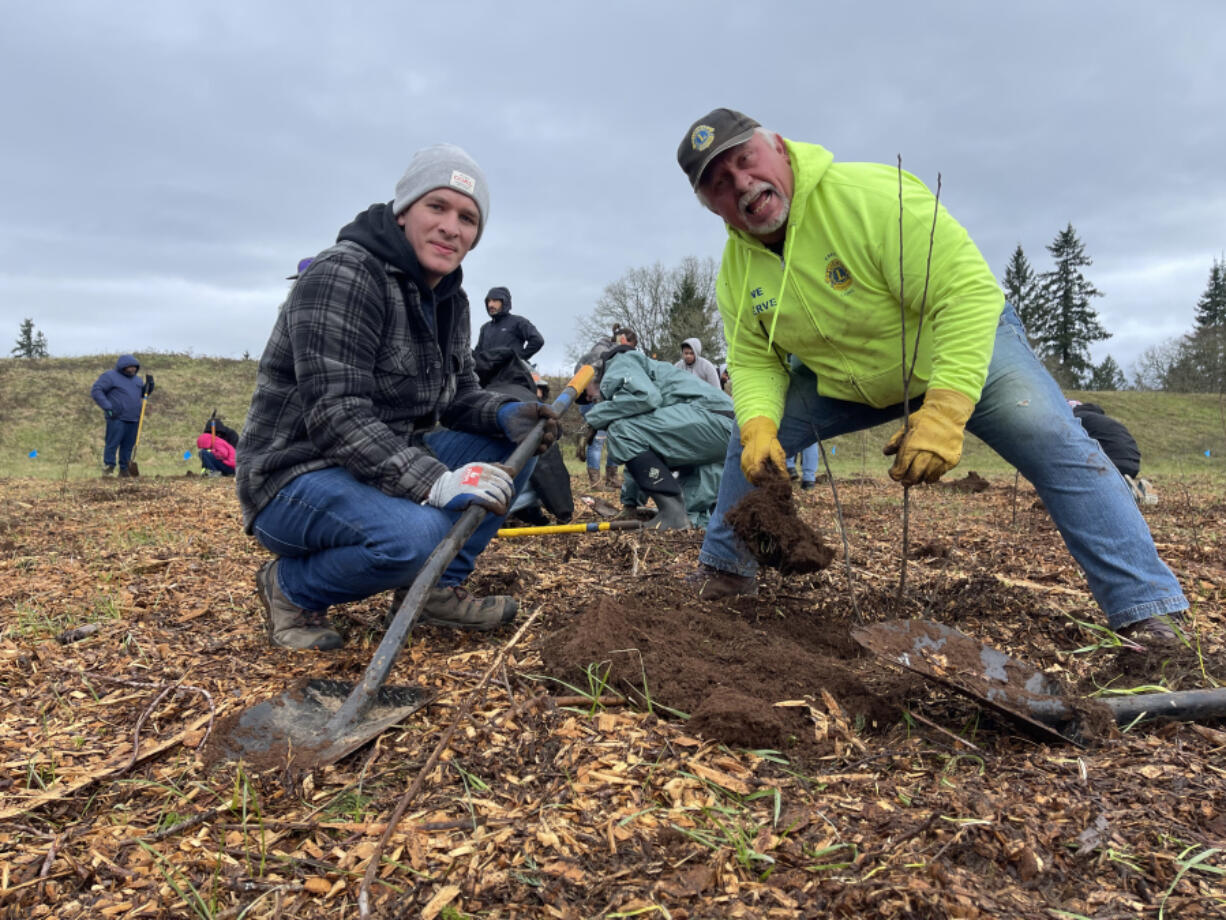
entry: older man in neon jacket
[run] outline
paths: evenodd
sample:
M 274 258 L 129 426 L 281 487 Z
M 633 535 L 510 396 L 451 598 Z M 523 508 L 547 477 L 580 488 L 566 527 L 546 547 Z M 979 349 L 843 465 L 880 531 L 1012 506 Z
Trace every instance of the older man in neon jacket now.
M 980 437 L 1032 482 L 1085 575 L 1112 628 L 1142 640 L 1171 642 L 1188 604 L 1174 576 L 1160 558 L 1131 494 L 1098 446 L 1075 421 L 1061 391 L 1029 349 L 1021 324 L 971 238 L 919 180 L 888 165 L 838 162 L 821 146 L 783 139 L 740 112 L 718 108 L 689 126 L 676 156 L 700 202 L 726 222 L 728 234 L 717 285 L 739 429 L 729 445 L 718 503 L 703 544 L 697 581 L 704 597 L 756 592 L 755 564 L 722 518 L 753 485 L 784 469 L 785 457 L 816 441 L 901 418 L 907 371 L 912 414 L 883 450 L 895 458 L 889 475 L 906 486 L 935 481 L 960 461 L 964 429 Z

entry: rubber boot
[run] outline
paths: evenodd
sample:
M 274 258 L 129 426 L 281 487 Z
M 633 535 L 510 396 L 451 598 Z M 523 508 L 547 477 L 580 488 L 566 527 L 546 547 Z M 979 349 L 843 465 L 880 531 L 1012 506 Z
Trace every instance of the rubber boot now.
M 683 498 L 680 494 L 647 493 L 656 503 L 658 510 L 656 514 L 644 524 L 644 529 L 673 530 L 690 530 L 690 522 Z
M 682 489 L 670 470 L 659 456 L 651 451 L 645 451 L 624 464 L 626 472 L 656 504 L 658 511 L 644 526 L 648 529 L 689 529 L 690 525 L 682 496 Z
M 615 467 L 606 467 L 604 481 L 604 485 L 611 490 L 616 490 L 621 488 L 622 484 L 622 480 Z

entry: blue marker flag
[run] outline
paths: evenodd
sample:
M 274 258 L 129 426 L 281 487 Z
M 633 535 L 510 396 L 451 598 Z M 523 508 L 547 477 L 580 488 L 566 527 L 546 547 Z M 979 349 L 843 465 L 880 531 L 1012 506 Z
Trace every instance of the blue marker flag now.
M 831 448 L 831 455 L 834 456 L 837 452 L 837 445 L 832 445 Z
M 29 458 L 37 458 L 38 454 L 37 450 L 31 450 L 28 455 Z
M 184 453 L 183 459 L 186 460 L 190 460 L 191 458 L 191 452 L 192 451 L 188 450 Z
M 1211 451 L 1207 448 L 1204 452 L 1204 456 L 1209 457 L 1211 456 Z

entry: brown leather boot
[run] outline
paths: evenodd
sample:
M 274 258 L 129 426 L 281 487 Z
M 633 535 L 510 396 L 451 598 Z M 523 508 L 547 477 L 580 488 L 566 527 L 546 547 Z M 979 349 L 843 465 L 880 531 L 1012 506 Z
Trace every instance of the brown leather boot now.
M 684 580 L 688 586 L 695 590 L 699 598 L 705 600 L 715 600 L 739 596 L 756 596 L 758 592 L 756 577 L 752 575 L 745 576 L 716 569 L 701 562 L 696 571 L 685 576 Z
M 331 627 L 326 612 L 305 610 L 294 605 L 279 588 L 275 560 L 262 566 L 256 576 L 257 592 L 266 612 L 266 622 L 270 643 L 274 645 L 292 649 L 325 651 L 339 648 L 343 643 L 341 636 Z
M 606 468 L 604 480 L 604 485 L 611 490 L 619 490 L 622 486 L 622 479 L 615 469 Z
M 600 486 L 600 473 L 599 468 L 595 469 L 588 467 L 587 472 L 590 487 L 596 488 Z

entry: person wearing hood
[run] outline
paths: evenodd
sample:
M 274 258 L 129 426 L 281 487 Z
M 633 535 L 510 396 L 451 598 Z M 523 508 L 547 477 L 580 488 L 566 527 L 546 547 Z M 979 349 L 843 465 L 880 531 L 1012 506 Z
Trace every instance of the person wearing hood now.
M 675 363 L 675 367 L 693 374 L 699 379 L 719 389 L 723 389 L 719 372 L 713 363 L 702 356 L 702 347 L 698 338 L 687 338 L 681 343 L 681 359 Z
M 485 298 L 486 311 L 490 319 L 481 326 L 474 353 L 479 364 L 497 365 L 503 361 L 507 352 L 526 362 L 543 347 L 544 339 L 534 325 L 524 317 L 512 314 L 511 293 L 507 287 L 497 286 L 490 289 Z
M 1157 497 L 1149 481 L 1140 476 L 1141 454 L 1138 444 L 1128 428 L 1119 420 L 1106 414 L 1105 410 L 1099 405 L 1070 399 L 1068 403 L 1074 416 L 1093 439 L 1097 441 L 1126 482 L 1138 504 L 1149 505 L 1157 504 Z
M 652 499 L 658 511 L 646 526 L 653 529 L 686 529 L 705 525 L 715 504 L 727 443 L 733 427 L 733 402 L 727 395 L 668 363 L 653 360 L 628 343 L 599 343 L 592 353 L 602 348 L 600 377 L 589 385 L 588 400 L 596 400 L 585 416 L 590 429 L 607 431 L 606 446 L 610 461 L 626 466 L 621 496 L 624 509 L 635 509 L 640 495 Z
M 1074 417 L 1058 386 L 1032 352 L 1017 316 L 971 238 L 916 177 L 884 164 L 838 162 L 821 146 L 786 139 L 739 112 L 720 107 L 692 123 L 681 139 L 676 158 L 699 202 L 725 222 L 727 238 L 715 291 L 726 337 L 738 427 L 729 444 L 718 500 L 691 580 L 705 597 L 756 593 L 756 563 L 723 517 L 757 484 L 784 475 L 785 459 L 816 441 L 903 418 L 908 392 L 910 414 L 882 451 L 895 458 L 889 476 L 906 486 L 935 482 L 960 461 L 965 429 L 977 435 L 1032 483 L 1085 576 L 1112 629 L 1142 643 L 1174 642 L 1188 602 L 1171 570 L 1161 561 L 1143 517 L 1121 477 L 1102 475 L 1112 463 Z
M 393 201 L 370 206 L 340 231 L 335 245 L 319 253 L 302 271 L 277 317 L 259 364 L 256 387 L 237 451 L 237 490 L 245 528 L 277 557 L 259 569 L 255 580 L 272 644 L 293 649 L 334 649 L 343 642 L 327 617 L 328 607 L 407 586 L 465 509 L 475 504 L 490 511 L 426 596 L 419 623 L 483 631 L 512 621 L 519 604 L 510 596 L 474 597 L 461 587 L 505 515 L 516 489 L 532 474 L 531 462 L 513 479 L 500 464 L 544 417 L 542 451 L 557 439 L 557 420 L 550 407 L 481 389 L 473 368 L 469 303 L 462 286 L 461 262 L 481 238 L 489 217 L 489 192 L 482 169 L 459 147 L 443 144 L 418 150 L 396 187 Z
M 149 373 L 144 380 L 139 375 L 140 363 L 132 354 L 120 355 L 113 368 L 102 373 L 92 386 L 90 395 L 96 404 L 103 410 L 106 422 L 103 458 L 103 475 L 109 476 L 115 473 L 117 463 L 119 477 L 128 477 L 130 461 L 138 433 L 143 401 L 154 389 L 153 375 Z

